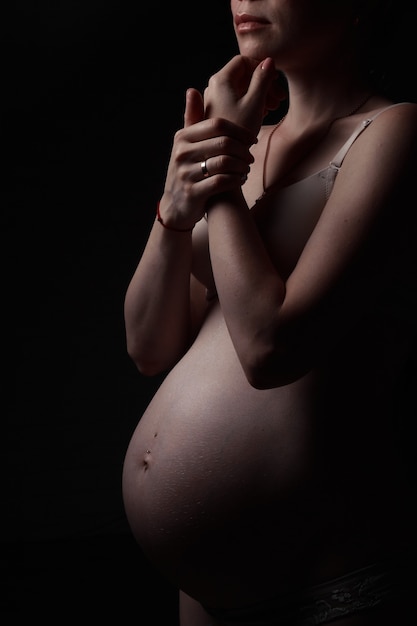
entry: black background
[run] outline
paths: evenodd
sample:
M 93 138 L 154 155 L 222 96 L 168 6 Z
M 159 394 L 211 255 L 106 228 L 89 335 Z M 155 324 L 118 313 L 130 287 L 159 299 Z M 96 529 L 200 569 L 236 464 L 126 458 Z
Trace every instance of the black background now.
M 5 431 L 1 453 L 5 461 L 1 524 L 1 570 L 7 582 L 1 589 L 0 617 L 30 616 L 64 624 L 68 616 L 128 618 L 132 614 L 137 624 L 177 625 L 177 592 L 150 567 L 130 535 L 121 500 L 121 472 L 124 455 L 133 429 L 160 381 L 142 378 L 126 355 L 123 319 L 123 298 L 154 217 L 156 202 L 161 192 L 173 132 L 182 125 L 185 89 L 191 85 L 203 90 L 206 81 L 236 50 L 229 14 L 229 1 L 214 0 L 204 3 L 135 3 L 111 0 L 21 0 L 1 9 L 1 151 L 2 155 L 1 218 L 3 341 L 2 389 Z
M 90 0 L 56 0 L 32 2 L 22 0 L 1 9 L 1 150 L 2 154 L 1 213 L 3 348 L 2 386 L 5 432 L 2 457 L 5 461 L 1 524 L 1 570 L 8 584 L 1 587 L 0 615 L 48 618 L 61 624 L 67 615 L 134 617 L 139 624 L 177 624 L 177 593 L 151 569 L 130 535 L 121 498 L 121 473 L 124 456 L 132 431 L 160 381 L 142 378 L 126 354 L 123 320 L 123 296 L 142 250 L 162 188 L 173 132 L 182 126 L 185 90 L 191 85 L 202 89 L 209 75 L 235 52 L 228 3 L 222 0 L 201 4 L 142 3 Z

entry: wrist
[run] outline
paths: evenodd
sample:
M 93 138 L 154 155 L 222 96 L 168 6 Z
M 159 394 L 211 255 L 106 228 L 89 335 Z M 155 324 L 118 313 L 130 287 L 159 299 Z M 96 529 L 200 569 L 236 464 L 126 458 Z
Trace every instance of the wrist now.
M 156 214 L 156 218 L 159 223 L 167 230 L 169 230 L 175 232 L 192 232 L 193 228 L 180 228 L 169 225 L 165 223 L 161 216 L 160 211 L 160 202 L 158 202 L 157 205 Z
M 222 208 L 228 207 L 234 210 L 239 210 L 239 208 L 248 208 L 244 197 L 241 188 L 235 190 L 227 191 L 212 197 L 207 201 L 206 206 L 206 215 L 214 209 L 219 207 Z

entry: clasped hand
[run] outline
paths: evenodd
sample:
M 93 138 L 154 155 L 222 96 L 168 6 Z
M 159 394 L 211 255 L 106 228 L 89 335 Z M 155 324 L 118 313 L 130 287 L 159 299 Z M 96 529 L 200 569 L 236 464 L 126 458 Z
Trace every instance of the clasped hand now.
M 183 229 L 191 228 L 203 217 L 207 200 L 214 195 L 236 189 L 243 184 L 254 158 L 249 150 L 255 141 L 265 114 L 277 107 L 282 99 L 282 92 L 277 87 L 277 72 L 270 58 L 261 63 L 237 54 L 221 70 L 211 77 L 203 95 L 193 87 L 187 91 L 184 119 L 184 127 L 175 134 L 160 211 L 165 224 Z

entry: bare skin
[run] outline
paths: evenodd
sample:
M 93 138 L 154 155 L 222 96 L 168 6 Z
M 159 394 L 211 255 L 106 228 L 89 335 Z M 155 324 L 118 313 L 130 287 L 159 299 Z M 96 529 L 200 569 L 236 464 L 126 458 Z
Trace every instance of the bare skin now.
M 415 328 L 413 316 L 402 316 L 401 296 L 415 281 L 415 213 L 413 169 L 416 161 L 417 106 L 411 103 L 386 110 L 361 134 L 349 150 L 317 222 L 280 234 L 288 245 L 279 249 L 262 230 L 263 216 L 272 210 L 278 192 L 326 167 L 360 122 L 391 103 L 369 89 L 348 50 L 350 43 L 350 12 L 329 12 L 328 1 L 231 0 L 232 16 L 250 12 L 263 20 L 250 28 L 238 19 L 235 24 L 240 53 L 211 79 L 204 95 L 192 89 L 187 92 L 184 128 L 175 135 L 160 212 L 166 228 L 156 221 L 126 295 L 125 312 L 128 352 L 144 375 L 169 372 L 139 422 L 127 450 L 123 475 L 124 502 L 132 531 L 149 559 L 182 591 L 181 626 L 221 626 L 200 605 L 228 608 L 243 606 L 341 575 L 412 544 L 411 486 L 404 476 L 400 450 L 396 443 L 396 403 Z M 276 88 L 276 66 L 285 72 L 291 101 L 287 115 L 277 131 L 261 124 L 266 110 L 276 108 L 280 95 Z M 337 621 L 340 626 L 381 626 L 392 621 L 375 611 Z M 200 163 L 205 160 L 210 176 L 203 179 Z M 348 115 L 369 95 L 369 100 L 353 115 Z M 261 201 L 263 179 L 269 191 Z

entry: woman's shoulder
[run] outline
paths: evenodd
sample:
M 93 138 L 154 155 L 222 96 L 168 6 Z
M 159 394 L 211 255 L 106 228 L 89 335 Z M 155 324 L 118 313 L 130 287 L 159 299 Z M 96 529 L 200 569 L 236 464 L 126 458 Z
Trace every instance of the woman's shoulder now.
M 367 123 L 372 122 L 372 125 L 376 128 L 387 130 L 393 130 L 397 131 L 402 128 L 411 133 L 417 130 L 417 102 L 391 102 L 366 113 Z
M 355 141 L 356 146 L 353 146 L 352 155 L 358 156 L 357 151 L 362 149 L 364 144 L 368 144 L 377 153 L 382 157 L 382 153 L 390 154 L 394 160 L 409 156 L 417 157 L 417 103 L 411 102 L 389 102 L 368 111 L 361 118 L 356 132 L 361 135 L 359 141 Z M 360 131 L 366 128 L 366 132 Z
M 342 160 L 346 156 L 350 146 L 360 149 L 365 142 L 391 149 L 398 144 L 414 146 L 417 135 L 417 104 L 412 102 L 377 101 L 373 107 L 364 113 L 356 115 L 351 122 L 351 134 L 341 149 L 334 161 Z

